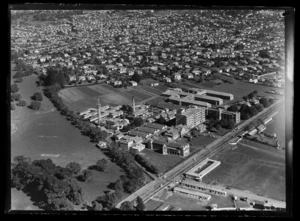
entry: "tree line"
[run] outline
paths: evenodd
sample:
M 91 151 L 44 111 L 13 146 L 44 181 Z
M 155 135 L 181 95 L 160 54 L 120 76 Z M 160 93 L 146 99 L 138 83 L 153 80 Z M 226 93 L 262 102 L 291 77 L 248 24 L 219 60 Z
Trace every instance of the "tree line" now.
M 56 166 L 51 159 L 34 160 L 33 162 L 28 158 L 21 156 L 19 156 L 14 158 L 15 164 L 11 170 L 12 178 L 12 186 L 30 195 L 33 201 L 35 201 L 40 208 L 47 210 L 73 210 L 75 205 L 80 205 L 83 201 L 83 195 L 82 190 L 78 183 L 74 177 L 74 171 L 64 167 Z

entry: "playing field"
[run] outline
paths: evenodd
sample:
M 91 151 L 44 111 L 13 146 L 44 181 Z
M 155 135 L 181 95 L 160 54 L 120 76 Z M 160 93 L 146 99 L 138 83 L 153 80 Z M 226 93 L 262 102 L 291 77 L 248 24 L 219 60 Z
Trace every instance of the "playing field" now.
M 203 182 L 209 183 L 213 182 L 243 190 L 247 190 L 256 194 L 279 200 L 285 200 L 285 159 L 284 152 L 266 146 L 258 148 L 249 144 L 244 144 L 242 143 L 235 146 L 228 145 L 226 149 L 211 157 L 211 159 L 222 161 L 220 166 L 219 166 L 203 178 Z
M 73 87 L 64 89 L 59 92 L 59 95 L 63 100 L 65 104 L 75 111 L 81 111 L 91 107 L 95 107 L 98 99 L 99 99 L 102 105 L 107 105 L 114 106 L 126 104 L 132 104 L 132 96 L 135 96 L 135 100 L 136 104 L 138 104 L 143 101 L 149 99 L 156 94 L 149 93 L 138 88 L 134 87 L 127 90 L 117 89 L 105 84 L 100 85 L 96 85 L 79 87 Z

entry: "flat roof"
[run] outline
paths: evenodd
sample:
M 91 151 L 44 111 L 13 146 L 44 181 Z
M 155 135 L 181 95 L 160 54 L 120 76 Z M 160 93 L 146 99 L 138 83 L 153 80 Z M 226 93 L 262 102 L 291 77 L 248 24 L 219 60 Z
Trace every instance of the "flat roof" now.
M 189 99 L 183 98 L 169 97 L 170 100 L 176 101 L 180 102 L 179 101 L 188 103 L 201 106 L 210 107 L 211 107 L 211 104 L 206 102 L 198 101 Z
M 214 185 L 210 185 L 202 182 L 199 182 L 194 180 L 188 179 L 183 180 L 181 183 L 184 184 L 193 185 L 198 187 L 202 187 L 203 188 L 212 190 L 219 191 L 227 192 L 223 187 Z
M 213 160 L 206 158 L 208 159 L 206 159 L 195 166 L 185 173 L 188 175 L 199 177 L 201 178 L 202 177 L 207 173 L 207 171 L 214 167 L 218 166 L 218 165 L 222 162 Z M 213 163 L 207 167 L 200 172 L 195 172 L 204 166 L 208 163 L 211 162 Z
M 217 91 L 211 90 L 206 90 L 206 93 L 209 93 L 219 95 L 232 96 L 234 95 L 229 93 Z
M 211 196 L 207 194 L 205 194 L 201 192 L 187 189 L 179 187 L 175 187 L 174 190 L 175 191 L 177 191 L 185 193 L 194 195 L 202 197 L 208 198 L 208 201 L 211 197 Z
M 216 97 L 209 96 L 205 95 L 200 95 L 196 94 L 194 95 L 196 99 L 196 96 L 198 98 L 202 98 L 210 100 L 218 101 L 223 102 L 223 99 Z

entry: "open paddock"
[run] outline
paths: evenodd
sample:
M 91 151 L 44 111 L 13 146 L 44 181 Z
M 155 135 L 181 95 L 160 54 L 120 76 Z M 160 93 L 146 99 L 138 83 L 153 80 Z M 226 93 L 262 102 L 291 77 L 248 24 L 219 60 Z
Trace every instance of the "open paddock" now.
M 97 100 L 99 99 L 102 106 L 107 105 L 114 106 L 126 104 L 130 104 L 131 106 L 132 100 L 132 96 L 134 96 L 137 103 L 151 98 L 151 95 L 135 89 L 125 91 L 121 89 L 114 88 L 108 85 L 103 84 L 99 85 L 95 85 L 83 87 L 78 87 L 66 88 L 60 91 L 59 95 L 63 100 L 64 103 L 70 108 L 75 111 L 81 111 L 88 108 L 92 107 L 96 107 Z
M 157 87 L 159 86 L 152 87 L 144 85 L 139 85 L 140 89 L 144 90 L 145 91 L 150 92 L 152 94 L 159 95 L 164 91 L 166 90 L 162 90 L 158 88 Z
M 136 90 L 134 89 L 127 92 L 127 93 L 131 95 L 131 96 L 135 96 L 135 102 L 138 102 L 151 98 L 151 95 L 144 93 L 139 90 Z

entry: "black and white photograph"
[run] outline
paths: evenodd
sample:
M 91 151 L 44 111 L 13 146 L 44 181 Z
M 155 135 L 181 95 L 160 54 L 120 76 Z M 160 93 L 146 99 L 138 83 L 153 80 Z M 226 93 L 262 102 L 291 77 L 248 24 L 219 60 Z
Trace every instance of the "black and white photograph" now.
M 51 211 L 65 211 L 129 214 L 178 214 L 187 212 L 211 214 L 226 212 L 244 214 L 283 214 L 289 210 L 291 186 L 290 182 L 293 129 L 293 98 L 294 52 L 293 23 L 287 22 L 292 10 L 288 8 L 242 7 L 148 7 L 107 6 L 66 8 L 57 6 L 49 8 L 46 3 L 38 5 L 9 5 L 10 41 L 10 67 L 8 75 L 10 107 L 8 112 L 10 119 L 9 183 L 10 199 L 9 211 L 43 213 Z

